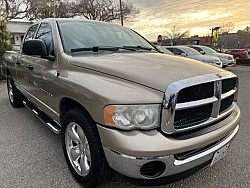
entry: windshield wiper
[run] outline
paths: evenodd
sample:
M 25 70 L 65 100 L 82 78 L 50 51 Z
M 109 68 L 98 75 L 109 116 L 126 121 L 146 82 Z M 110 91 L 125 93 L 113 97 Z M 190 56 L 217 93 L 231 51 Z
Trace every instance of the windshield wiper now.
M 119 51 L 120 49 L 125 50 L 135 51 L 140 49 L 143 50 L 151 51 L 156 49 L 151 48 L 138 45 L 136 46 L 125 46 L 121 47 L 117 46 L 112 46 L 100 45 L 98 46 L 89 47 L 79 48 L 75 48 L 70 50 L 71 52 L 71 53 L 83 51 L 89 51 L 98 52 L 99 50 L 114 51 Z
M 129 49 L 142 50 L 151 51 L 156 49 L 144 46 L 138 45 L 136 46 L 123 46 L 122 49 Z
M 119 47 L 107 46 L 93 46 L 93 47 L 77 48 L 69 50 L 71 51 L 71 53 L 83 51 L 89 51 L 98 52 L 99 50 L 114 51 L 118 51 L 119 49 Z

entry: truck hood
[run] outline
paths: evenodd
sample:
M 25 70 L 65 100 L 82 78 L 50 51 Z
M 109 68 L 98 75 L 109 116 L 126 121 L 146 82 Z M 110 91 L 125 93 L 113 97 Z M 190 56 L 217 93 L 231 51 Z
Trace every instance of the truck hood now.
M 70 64 L 76 66 L 89 69 L 123 79 L 149 87 L 160 91 L 165 92 L 166 88 L 170 83 L 183 79 L 200 75 L 207 74 L 222 72 L 223 70 L 197 61 L 186 58 L 157 53 L 135 52 L 113 53 L 106 52 L 102 53 L 88 55 L 80 56 L 70 56 L 68 60 Z

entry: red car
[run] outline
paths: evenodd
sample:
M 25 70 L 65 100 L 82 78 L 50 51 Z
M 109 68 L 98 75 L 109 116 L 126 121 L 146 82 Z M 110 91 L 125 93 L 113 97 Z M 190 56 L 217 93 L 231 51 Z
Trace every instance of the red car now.
M 248 52 L 246 50 L 242 49 L 231 49 L 233 50 L 228 50 L 226 53 L 233 55 L 234 58 L 236 59 L 243 58 L 247 58 L 248 56 Z

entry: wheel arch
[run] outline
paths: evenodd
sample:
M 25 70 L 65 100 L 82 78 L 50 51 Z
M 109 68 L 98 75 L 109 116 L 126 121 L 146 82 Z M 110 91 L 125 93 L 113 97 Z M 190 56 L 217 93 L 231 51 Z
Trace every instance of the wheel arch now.
M 60 122 L 62 125 L 63 119 L 64 117 L 67 112 L 73 109 L 79 108 L 82 109 L 93 121 L 93 119 L 90 114 L 84 106 L 78 102 L 70 98 L 66 97 L 65 97 L 60 100 L 59 108 L 60 112 Z
M 3 72 L 7 78 L 8 75 L 12 75 L 11 74 L 10 70 L 6 67 L 3 68 Z

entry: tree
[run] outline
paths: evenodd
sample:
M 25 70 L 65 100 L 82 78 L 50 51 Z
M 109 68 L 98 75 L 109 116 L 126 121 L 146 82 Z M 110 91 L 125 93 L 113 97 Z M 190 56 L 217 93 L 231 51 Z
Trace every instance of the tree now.
M 82 16 L 86 18 L 87 19 L 103 21 L 109 22 L 121 19 L 120 4 L 111 0 L 84 0 L 80 1 L 76 0 L 72 3 L 72 13 L 78 16 Z M 140 12 L 133 6 L 132 2 L 126 1 L 122 1 L 122 5 L 123 19 L 127 20 L 131 14 L 137 14 Z
M 87 19 L 103 21 L 109 22 L 113 21 L 117 21 L 121 19 L 120 5 L 118 1 L 110 0 L 0 0 L 2 8 L 1 15 L 4 13 L 7 17 L 7 20 L 14 19 L 19 19 L 26 18 L 30 20 L 38 20 L 51 17 L 57 17 L 66 18 L 78 16 Z M 139 13 L 139 10 L 133 6 L 132 2 L 128 0 L 122 0 L 122 7 L 123 17 L 125 21 L 133 17 L 134 15 Z
M 228 33 L 233 31 L 234 29 L 234 23 L 232 22 L 226 22 L 228 23 L 223 23 L 220 27 L 220 31 L 219 29 L 220 33 Z
M 65 18 L 73 17 L 74 15 L 70 13 L 71 11 L 71 6 L 70 2 L 72 1 L 60 0 L 28 0 L 28 8 L 25 15 L 29 20 L 38 20 L 46 18 L 54 17 L 58 17 Z
M 232 22 L 226 22 L 228 23 L 223 23 L 220 27 L 219 32 L 221 37 L 219 37 L 219 41 L 218 41 L 219 43 L 220 49 L 221 51 L 223 47 L 224 48 L 228 42 L 229 38 L 231 41 L 231 37 L 229 37 L 229 33 L 233 31 L 234 29 L 234 23 Z
M 250 33 L 250 27 L 248 26 L 243 30 L 246 32 Z
M 31 20 L 37 20 L 50 17 L 61 17 L 65 18 L 78 16 L 86 19 L 104 21 L 109 22 L 113 21 L 120 20 L 121 16 L 119 3 L 112 0 L 72 0 L 68 1 L 64 0 L 28 0 L 28 6 L 30 7 L 27 11 L 26 17 Z M 126 21 L 132 15 L 140 13 L 133 5 L 131 1 L 122 1 L 123 16 Z
M 5 52 L 5 51 L 13 49 L 11 48 L 13 47 L 9 44 L 10 36 L 10 35 L 7 29 L 7 16 L 3 15 L 1 15 L 0 18 L 0 66 L 2 63 L 2 57 Z M 2 78 L 2 74 L 0 69 L 0 78 Z M 1 6 L 0 9 L 1 11 Z
M 7 20 L 14 19 L 20 19 L 25 18 L 25 14 L 27 11 L 29 7 L 28 6 L 28 1 L 30 0 L 0 0 L 1 4 L 0 6 L 2 7 L 1 10 L 1 17 L 4 14 Z
M 190 31 L 189 30 L 183 31 L 182 31 L 180 27 L 176 25 L 175 25 L 170 29 L 172 30 L 165 32 L 167 33 L 163 35 L 163 43 L 166 43 L 164 42 L 169 41 L 171 45 L 177 45 L 179 41 L 180 40 L 184 38 L 189 37 L 190 33 Z

